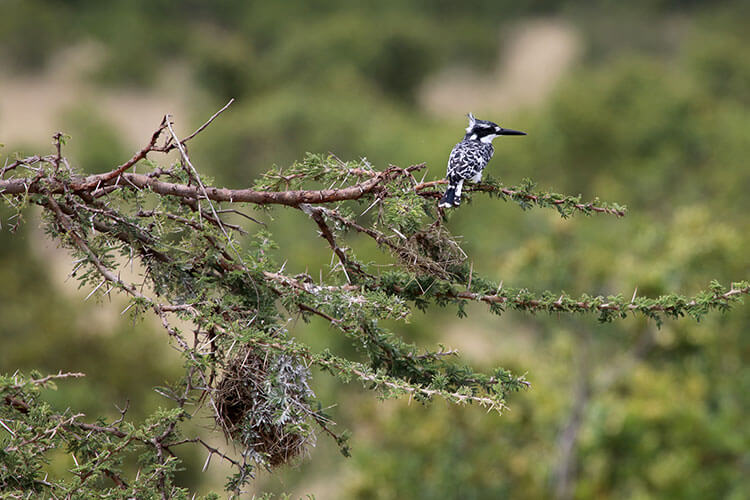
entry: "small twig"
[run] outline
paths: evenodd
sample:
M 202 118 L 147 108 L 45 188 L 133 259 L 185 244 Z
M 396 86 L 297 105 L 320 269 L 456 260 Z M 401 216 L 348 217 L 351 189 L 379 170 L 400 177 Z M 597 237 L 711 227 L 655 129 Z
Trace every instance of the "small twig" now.
M 234 209 L 221 209 L 216 211 L 219 213 L 234 213 L 241 216 L 246 218 L 256 223 L 265 227 L 267 227 L 265 223 L 254 218 L 238 210 Z
M 182 140 L 178 140 L 179 144 L 183 144 L 190 140 L 200 133 L 207 127 L 222 113 L 236 100 L 232 97 L 225 105 L 211 116 L 207 121 L 191 134 Z M 167 152 L 177 147 L 176 143 L 172 142 L 164 147 L 163 151 Z

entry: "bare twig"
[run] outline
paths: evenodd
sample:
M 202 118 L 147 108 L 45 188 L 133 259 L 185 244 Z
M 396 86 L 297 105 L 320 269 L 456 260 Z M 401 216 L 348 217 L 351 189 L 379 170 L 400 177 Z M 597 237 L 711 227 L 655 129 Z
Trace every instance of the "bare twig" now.
M 231 98 L 225 105 L 211 116 L 207 121 L 191 134 L 187 137 L 181 140 L 177 143 L 173 142 L 168 143 L 166 147 L 163 150 L 167 152 L 173 149 L 178 146 L 178 143 L 184 145 L 185 143 L 193 138 L 200 133 L 207 127 L 222 113 L 233 103 L 235 99 Z M 171 142 L 174 139 L 170 139 Z

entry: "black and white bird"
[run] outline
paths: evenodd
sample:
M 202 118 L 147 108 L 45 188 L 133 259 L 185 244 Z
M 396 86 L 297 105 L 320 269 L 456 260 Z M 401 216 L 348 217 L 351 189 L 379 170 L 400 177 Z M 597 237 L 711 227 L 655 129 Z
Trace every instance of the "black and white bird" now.
M 446 177 L 449 182 L 449 186 L 439 204 L 441 208 L 459 207 L 461 200 L 461 195 L 464 181 L 469 180 L 476 183 L 481 181 L 483 171 L 492 157 L 494 152 L 492 140 L 501 135 L 526 135 L 526 133 L 501 127 L 494 122 L 476 119 L 472 113 L 468 113 L 469 125 L 466 129 L 466 134 L 463 140 L 454 146 L 449 158 Z

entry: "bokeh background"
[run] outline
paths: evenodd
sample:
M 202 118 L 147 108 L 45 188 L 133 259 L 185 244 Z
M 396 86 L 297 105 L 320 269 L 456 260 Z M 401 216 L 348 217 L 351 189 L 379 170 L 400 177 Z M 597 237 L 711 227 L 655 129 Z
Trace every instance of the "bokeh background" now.
M 462 237 L 475 271 L 514 286 L 591 294 L 656 295 L 669 292 L 695 293 L 715 278 L 725 283 L 748 278 L 750 235 L 750 2 L 682 0 L 585 1 L 495 0 L 469 2 L 412 0 L 342 1 L 0 0 L 0 162 L 18 150 L 27 154 L 50 151 L 52 134 L 60 129 L 72 136 L 67 151 L 74 165 L 88 172 L 104 171 L 128 158 L 147 141 L 164 113 L 173 113 L 180 133 L 190 132 L 233 96 L 237 102 L 190 146 L 197 168 L 221 184 L 243 188 L 271 165 L 288 165 L 308 152 L 333 152 L 345 160 L 365 157 L 377 167 L 427 162 L 429 179 L 442 177 L 450 148 L 462 137 L 466 112 L 530 133 L 527 137 L 498 139 L 490 173 L 511 185 L 529 176 L 545 188 L 626 204 L 631 212 L 621 221 L 605 216 L 564 220 L 547 211 L 522 212 L 514 205 L 477 197 L 450 216 L 449 227 Z M 399 498 L 747 498 L 750 491 L 750 306 L 711 316 L 698 324 L 689 319 L 667 322 L 661 329 L 638 317 L 600 325 L 594 317 L 506 315 L 496 318 L 477 305 L 466 320 L 436 308 L 418 316 L 399 333 L 420 345 L 446 344 L 478 367 L 503 366 L 527 375 L 533 387 L 510 398 L 511 411 L 499 417 L 477 408 L 378 400 L 358 386 L 344 386 L 317 372 L 314 385 L 320 400 L 340 403 L 329 411 L 352 435 L 353 457 L 345 460 L 325 438 L 297 466 L 259 475 L 255 490 L 330 498 L 394 499 Z M 44 238 L 33 210 L 13 236 L 8 211 L 0 211 L 0 370 L 85 371 L 86 380 L 66 383 L 48 396 L 56 406 L 79 408 L 90 416 L 119 414 L 114 406 L 130 401 L 130 416 L 138 420 L 166 402 L 151 389 L 179 376 L 181 362 L 155 323 L 129 321 L 117 299 L 93 304 L 68 276 L 71 258 Z M 289 210 L 275 209 L 265 215 L 280 246 L 278 260 L 300 271 L 327 261 L 331 254 L 308 221 Z M 222 489 L 224 469 L 214 464 L 201 474 L 204 455 L 186 450 L 183 483 L 204 492 Z M 294 330 L 316 347 L 347 345 L 315 321 Z M 61 453 L 50 469 L 64 471 L 70 459 Z M 211 433 L 209 419 L 194 423 L 198 432 Z

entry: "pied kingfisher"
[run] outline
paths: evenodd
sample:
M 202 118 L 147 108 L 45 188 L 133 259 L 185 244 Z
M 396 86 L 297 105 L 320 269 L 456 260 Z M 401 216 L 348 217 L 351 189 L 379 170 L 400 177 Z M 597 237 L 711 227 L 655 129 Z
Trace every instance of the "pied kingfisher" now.
M 459 207 L 461 200 L 461 194 L 464 181 L 481 182 L 482 172 L 492 157 L 494 150 L 491 141 L 500 135 L 526 135 L 526 133 L 501 127 L 495 123 L 488 121 L 476 119 L 472 113 L 468 113 L 469 125 L 466 129 L 466 134 L 463 140 L 454 146 L 449 158 L 446 177 L 449 182 L 449 186 L 439 204 L 439 208 Z

